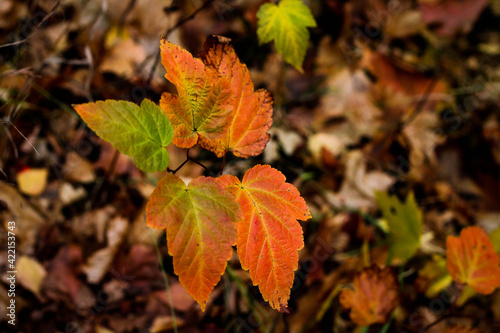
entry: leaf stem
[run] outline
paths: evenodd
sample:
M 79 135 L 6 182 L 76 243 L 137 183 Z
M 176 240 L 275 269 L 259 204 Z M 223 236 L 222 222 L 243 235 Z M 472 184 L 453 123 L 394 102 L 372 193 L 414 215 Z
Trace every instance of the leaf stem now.
M 167 168 L 167 171 L 172 173 L 175 174 L 190 160 L 189 151 L 189 147 L 186 152 L 186 160 L 179 165 L 176 169 L 173 170 L 169 168 Z
M 191 157 L 189 157 L 189 161 L 190 160 L 195 163 L 202 167 L 207 171 L 209 172 L 212 177 L 216 177 L 216 175 L 204 165 L 202 163 L 195 159 Z
M 183 25 L 187 22 L 193 19 L 199 13 L 205 9 L 215 1 L 216 0 L 207 0 L 205 3 L 195 10 L 188 16 L 181 19 L 173 26 L 168 29 L 163 37 L 168 40 L 169 35 L 174 31 Z M 160 60 L 160 58 L 161 52 L 156 52 L 156 55 L 147 80 L 147 84 L 150 84 Z
M 226 162 L 226 158 L 227 154 L 226 151 L 224 154 L 221 168 L 220 175 L 224 174 L 223 173 Z
M 173 170 L 169 168 L 167 168 L 167 172 L 171 172 L 172 174 L 176 174 L 187 162 L 191 161 L 198 165 L 202 167 L 207 171 L 209 172 L 212 177 L 216 177 L 216 175 L 204 165 L 199 161 L 189 155 L 189 149 L 187 149 L 186 156 L 186 160 L 179 165 L 176 169 Z

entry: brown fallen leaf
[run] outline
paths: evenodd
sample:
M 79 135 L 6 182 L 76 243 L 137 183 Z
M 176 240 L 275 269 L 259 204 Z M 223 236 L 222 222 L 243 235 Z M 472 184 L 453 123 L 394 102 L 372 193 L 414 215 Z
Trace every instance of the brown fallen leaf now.
M 132 39 L 128 37 L 128 39 L 121 40 L 110 49 L 104 58 L 99 68 L 100 71 L 105 72 L 110 72 L 116 75 L 128 77 L 133 75 L 138 64 L 139 64 L 146 58 L 147 54 L 143 47 Z
M 361 326 L 368 326 L 375 323 L 385 323 L 391 313 L 399 303 L 398 287 L 398 283 L 395 275 L 390 268 L 386 268 L 382 269 L 375 265 L 366 268 L 354 278 L 352 289 L 348 288 L 344 288 L 340 294 L 340 302 L 343 307 L 351 310 L 350 317 L 353 322 Z
M 451 326 L 447 326 L 446 329 L 445 333 L 480 333 L 482 332 L 478 329 L 476 329 L 469 327 L 461 325 L 455 325 Z
M 194 299 L 189 295 L 184 287 L 179 283 L 175 283 L 170 285 L 170 292 L 174 308 L 179 311 L 186 311 L 190 309 L 195 303 Z M 167 290 L 159 292 L 158 297 L 165 303 L 170 305 L 170 301 Z
M 172 330 L 174 327 L 173 323 L 174 324 L 172 316 L 157 316 L 159 317 L 155 317 L 153 322 L 149 330 L 149 332 L 154 333 L 158 333 Z M 184 320 L 180 318 L 176 318 L 176 327 L 180 327 L 184 326 L 185 322 Z
M 346 155 L 346 168 L 345 178 L 342 184 L 340 191 L 333 194 L 327 191 L 328 199 L 334 206 L 346 206 L 365 210 L 377 207 L 375 200 L 375 191 L 386 191 L 395 180 L 387 174 L 379 170 L 367 171 L 367 162 L 365 157 L 360 150 L 355 150 Z
M 61 301 L 67 304 L 72 304 L 76 306 L 80 309 L 87 309 L 93 306 L 96 301 L 94 294 L 78 277 L 81 273 L 80 269 L 82 261 L 82 248 L 75 245 L 71 245 L 60 248 L 56 256 L 52 259 L 47 268 L 48 273 L 46 278 L 43 282 L 42 288 L 42 295 L 55 301 Z
M 94 166 L 89 162 L 85 159 L 81 157 L 78 153 L 72 151 L 67 154 L 65 163 L 62 170 L 65 178 L 71 181 L 82 183 L 90 183 L 94 181 L 96 177 L 94 170 Z
M 360 137 L 364 135 L 372 136 L 380 123 L 382 112 L 374 103 L 371 96 L 372 84 L 366 74 L 360 69 L 353 72 L 347 68 L 334 75 L 329 76 L 325 83 L 328 92 L 321 100 L 320 106 L 316 111 L 314 117 L 315 126 L 318 128 L 324 126 L 325 122 L 330 119 L 341 118 L 345 119 L 349 125 L 350 139 L 355 142 Z
M 46 222 L 44 218 L 37 209 L 32 206 L 30 202 L 21 195 L 16 188 L 4 182 L 0 181 L 0 200 L 7 206 L 8 211 L 3 213 L 5 231 L 7 228 L 7 221 L 23 222 L 21 223 L 16 223 L 15 234 L 16 232 L 16 250 L 28 255 L 34 254 L 34 247 L 37 240 L 37 235 L 39 230 Z
M 95 327 L 95 332 L 98 333 L 115 333 L 115 331 L 108 329 L 102 326 L 99 325 Z
M 433 24 L 438 26 L 437 33 L 446 36 L 450 36 L 458 32 L 463 31 L 468 32 L 481 13 L 488 4 L 489 0 L 446 0 L 435 4 L 425 3 L 420 3 L 420 8 L 423 20 L 429 25 Z
M 128 220 L 119 216 L 109 221 L 106 233 L 107 241 L 107 247 L 99 250 L 93 253 L 82 267 L 82 271 L 87 275 L 87 282 L 95 284 L 100 282 L 107 272 L 125 236 L 128 229 Z

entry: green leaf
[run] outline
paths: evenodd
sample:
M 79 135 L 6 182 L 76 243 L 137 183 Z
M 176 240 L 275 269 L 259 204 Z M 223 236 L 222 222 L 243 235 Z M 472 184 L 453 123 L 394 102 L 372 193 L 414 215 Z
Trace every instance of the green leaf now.
M 81 117 L 98 136 L 107 141 L 124 154 L 134 157 L 137 167 L 146 172 L 155 172 L 165 170 L 169 164 L 169 155 L 165 147 L 171 143 L 173 136 L 173 129 L 167 116 L 163 114 L 159 106 L 149 100 L 145 99 L 140 106 L 130 102 L 124 101 L 109 100 L 83 104 L 73 106 Z
M 384 192 L 376 192 L 375 195 L 377 203 L 382 211 L 383 217 L 387 220 L 392 241 L 393 250 L 396 257 L 404 261 L 410 259 L 416 252 L 420 246 L 423 229 L 422 213 L 416 203 L 413 193 L 409 194 L 404 202 L 400 202 L 397 196 L 390 196 Z
M 263 4 L 259 9 L 257 14 L 258 20 L 258 27 L 257 32 L 260 44 L 267 43 L 274 40 L 276 48 L 286 61 L 291 64 L 302 73 L 302 65 L 307 49 L 309 38 L 309 33 L 306 27 L 315 27 L 316 23 L 308 7 L 303 4 L 301 0 L 283 0 L 277 5 L 270 3 Z

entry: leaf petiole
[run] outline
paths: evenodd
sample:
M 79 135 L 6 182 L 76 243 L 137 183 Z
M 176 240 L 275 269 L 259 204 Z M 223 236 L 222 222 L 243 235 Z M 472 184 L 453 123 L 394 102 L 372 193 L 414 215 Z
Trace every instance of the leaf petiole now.
M 194 158 L 189 155 L 189 149 L 187 149 L 186 156 L 186 160 L 179 165 L 176 169 L 173 170 L 169 168 L 167 168 L 167 171 L 173 174 L 176 174 L 187 162 L 191 161 L 198 165 L 202 167 L 207 171 L 209 172 L 211 176 L 215 178 L 216 176 L 215 174 L 204 165 L 200 162 Z

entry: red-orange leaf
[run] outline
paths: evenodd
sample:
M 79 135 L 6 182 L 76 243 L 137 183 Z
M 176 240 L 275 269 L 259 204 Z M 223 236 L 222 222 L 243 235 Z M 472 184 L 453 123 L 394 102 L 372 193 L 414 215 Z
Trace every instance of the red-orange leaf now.
M 166 228 L 167 234 L 167 242 L 169 254 L 173 257 L 174 271 L 179 277 L 180 282 L 199 304 L 203 310 L 210 294 L 220 279 L 233 252 L 232 246 L 236 244 L 236 227 L 234 223 L 241 219 L 241 211 L 233 193 L 226 190 L 218 179 L 210 177 L 200 177 L 191 181 L 187 187 L 181 178 L 172 174 L 167 174 L 158 184 L 147 205 L 147 225 L 154 228 Z
M 456 282 L 468 284 L 476 291 L 483 294 L 491 294 L 496 288 L 500 287 L 500 278 L 499 257 L 485 231 L 481 227 L 473 226 L 462 230 L 459 237 L 451 236 L 447 236 L 447 267 L 450 274 Z
M 364 326 L 368 326 L 375 323 L 385 323 L 389 315 L 399 303 L 398 288 L 398 284 L 395 276 L 393 272 L 390 268 L 381 269 L 375 265 L 365 269 L 354 278 L 352 288 L 348 287 L 343 289 L 340 294 L 340 303 L 346 309 L 351 309 L 350 317 L 352 321 L 358 325 Z
M 254 86 L 249 72 L 246 66 L 240 62 L 238 57 L 233 48 L 229 43 L 229 39 L 218 36 L 211 36 L 206 39 L 204 49 L 199 56 L 205 65 L 217 69 L 220 74 L 227 77 L 230 81 L 233 98 L 232 102 L 234 116 L 229 129 L 221 138 L 213 140 L 201 137 L 200 143 L 203 147 L 212 151 L 220 158 L 229 150 L 235 155 L 244 158 L 261 154 L 271 136 L 267 132 L 272 124 L 273 102 L 272 96 L 267 90 L 261 89 L 254 92 Z
M 287 304 L 294 277 L 294 272 L 298 267 L 298 251 L 304 246 L 301 226 L 296 219 L 306 220 L 311 217 L 308 207 L 296 188 L 292 185 L 286 182 L 283 174 L 267 165 L 257 165 L 246 173 L 241 184 L 236 177 L 226 177 L 227 182 L 225 186 L 238 186 L 237 199 L 243 212 L 243 218 L 237 225 L 237 249 L 242 267 L 249 272 L 254 285 L 258 285 L 264 299 L 269 302 L 272 307 L 281 311 L 286 311 Z
M 163 39 L 160 45 L 162 62 L 166 70 L 165 76 L 177 89 L 177 95 L 164 93 L 160 101 L 160 106 L 165 114 L 169 117 L 171 123 L 174 128 L 174 136 L 173 143 L 182 148 L 189 148 L 195 145 L 200 137 L 210 140 L 219 138 L 226 133 L 233 116 L 232 93 L 228 79 L 220 75 L 216 69 L 204 65 L 200 59 L 194 57 L 186 50 Z

